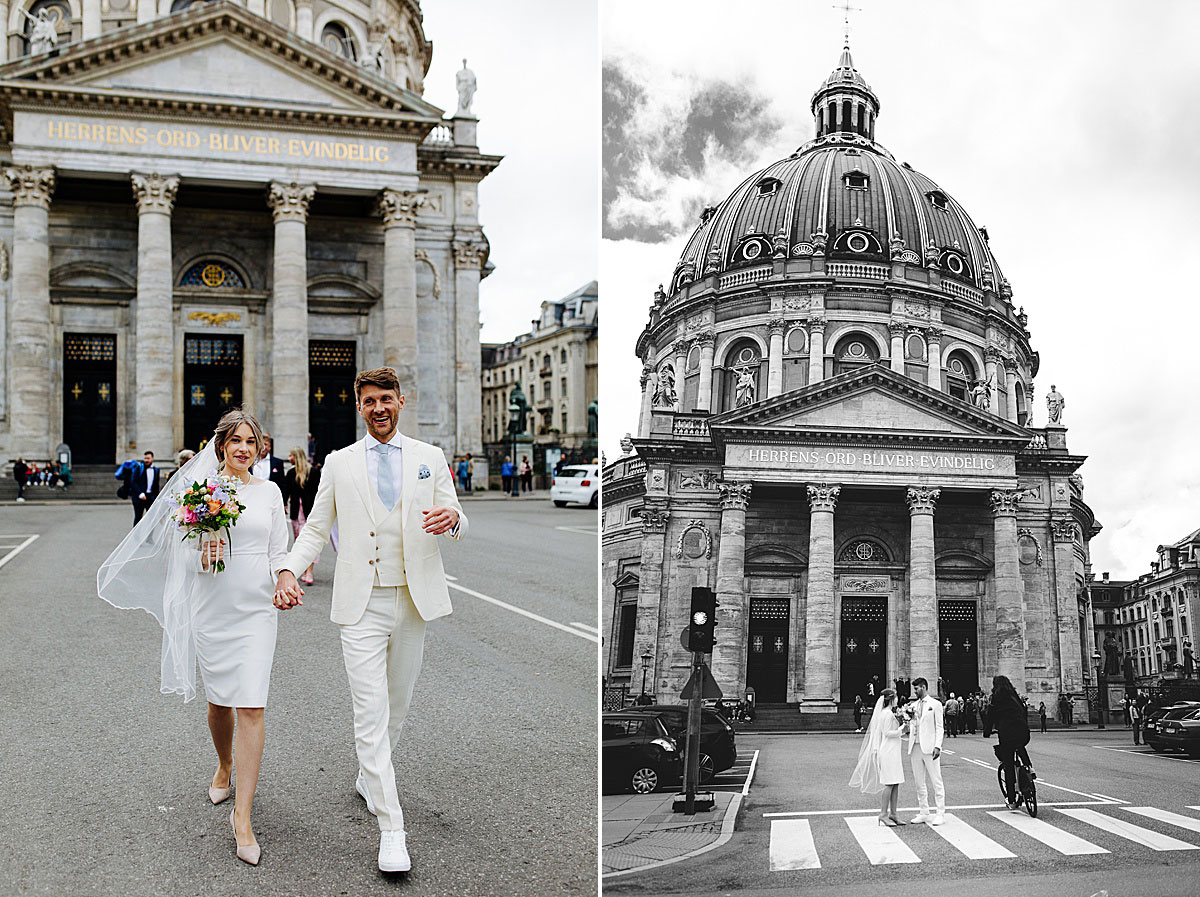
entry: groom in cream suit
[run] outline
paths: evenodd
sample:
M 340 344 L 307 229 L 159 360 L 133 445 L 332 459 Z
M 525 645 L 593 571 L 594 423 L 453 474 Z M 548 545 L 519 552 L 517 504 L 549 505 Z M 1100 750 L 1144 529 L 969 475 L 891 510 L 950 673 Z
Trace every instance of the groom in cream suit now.
M 411 867 L 392 759 L 421 664 L 426 623 L 452 612 L 437 536 L 460 540 L 468 530 L 441 449 L 400 434 L 396 425 L 405 400 L 394 370 L 384 368 L 358 373 L 354 385 L 358 411 L 369 429 L 366 438 L 328 456 L 308 520 L 279 570 L 274 602 L 281 610 L 302 603 L 296 572 L 305 570 L 318 557 L 336 521 L 339 532 L 339 552 L 334 573 L 331 620 L 338 624 L 353 702 L 356 749 L 360 768 L 356 788 L 378 818 L 381 834 L 378 864 L 382 872 L 408 871 Z
M 935 826 L 944 824 L 945 804 L 945 792 L 940 765 L 940 756 L 944 733 L 943 707 L 941 703 L 928 695 L 928 684 L 925 678 L 917 678 L 911 682 L 917 697 L 912 706 L 914 714 L 909 732 L 908 751 L 918 798 L 919 814 L 910 821 L 914 823 L 928 823 Z M 932 784 L 937 812 L 930 814 L 928 795 L 928 784 Z

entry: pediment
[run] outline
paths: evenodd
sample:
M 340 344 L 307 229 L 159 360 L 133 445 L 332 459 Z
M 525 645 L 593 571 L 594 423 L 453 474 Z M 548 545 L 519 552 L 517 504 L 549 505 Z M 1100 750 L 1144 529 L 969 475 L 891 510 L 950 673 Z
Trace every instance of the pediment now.
M 715 416 L 708 422 L 712 433 L 765 429 L 827 434 L 865 434 L 884 433 L 915 438 L 966 438 L 1028 440 L 1030 435 L 1021 427 L 876 364 L 864 371 L 841 375 L 794 392 Z
M 59 100 L 96 94 L 129 96 L 159 103 L 161 97 L 192 98 L 208 103 L 320 110 L 330 113 L 364 112 L 416 118 L 435 123 L 442 118 L 441 110 L 400 86 L 233 3 L 225 0 L 198 6 L 140 25 L 124 27 L 86 41 L 74 42 L 52 52 L 0 66 L 6 92 L 21 93 L 14 88 L 35 83 L 40 92 L 60 93 Z

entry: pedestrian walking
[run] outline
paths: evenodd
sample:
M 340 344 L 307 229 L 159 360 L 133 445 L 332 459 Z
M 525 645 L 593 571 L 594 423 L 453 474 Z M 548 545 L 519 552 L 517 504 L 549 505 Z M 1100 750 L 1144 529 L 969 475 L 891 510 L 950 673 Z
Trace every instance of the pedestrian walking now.
M 1047 733 L 1047 710 L 1044 701 L 1039 703 L 1038 711 L 1040 722 L 1040 733 Z
M 17 458 L 13 467 L 13 476 L 18 489 L 17 502 L 25 502 L 23 495 L 27 483 L 28 467 L 25 463 L 22 458 Z
M 292 527 L 293 538 L 297 538 L 312 509 L 316 494 L 320 481 L 320 468 L 311 466 L 305 449 L 297 447 L 291 450 L 289 456 L 293 467 L 285 474 L 285 484 L 284 497 Z M 309 585 L 314 584 L 313 569 L 318 560 L 314 560 L 299 578 L 301 583 Z
M 154 462 L 155 457 L 153 451 L 145 451 L 140 468 L 131 480 L 130 487 L 130 495 L 134 513 L 134 526 L 138 524 L 147 510 L 157 497 L 161 489 L 162 479 L 159 471 Z
M 185 483 L 206 479 L 212 471 L 238 481 L 236 499 L 243 507 L 236 520 L 237 550 L 226 553 L 224 540 L 162 538 L 177 507 L 173 501 L 155 503 L 103 564 L 97 574 L 98 596 L 119 608 L 148 610 L 164 628 L 160 687 L 164 694 L 180 694 L 187 702 L 197 695 L 195 669 L 198 661 L 207 702 L 207 723 L 218 762 L 207 795 L 215 805 L 229 799 L 236 781 L 235 806 L 229 817 L 239 860 L 257 866 L 260 855 L 250 816 L 259 776 L 265 735 L 264 714 L 277 633 L 277 611 L 271 604 L 272 574 L 283 562 L 287 549 L 287 527 L 280 491 L 249 472 L 262 442 L 262 428 L 251 414 L 236 408 L 223 415 L 207 447 L 180 470 Z M 223 562 L 223 573 L 212 569 Z
M 514 475 L 514 466 L 510 457 L 505 456 L 500 469 L 502 484 L 502 490 L 507 494 L 511 492 L 512 483 Z
M 1131 719 L 1130 702 L 1128 697 L 1122 698 L 1122 705 L 1125 722 L 1125 727 L 1131 727 Z
M 965 700 L 963 713 L 965 726 L 970 735 L 976 734 L 976 721 L 978 709 L 978 701 L 976 695 L 971 695 Z
M 862 732 L 862 715 L 864 708 L 864 702 L 861 695 L 856 695 L 854 705 L 854 717 L 857 734 Z
M 524 493 L 533 491 L 532 484 L 532 466 L 529 460 L 528 456 L 522 456 L 520 467 L 521 491 Z
M 466 466 L 465 490 L 469 493 L 473 491 L 473 482 L 474 464 L 472 456 L 470 452 L 465 455 Z
M 471 477 L 468 456 L 464 456 L 459 461 L 457 467 L 457 477 L 460 488 L 464 491 L 470 492 L 471 488 Z
M 944 716 L 946 732 L 953 737 L 957 738 L 958 732 L 958 721 L 960 710 L 959 703 L 953 692 L 951 692 L 944 706 Z
M 1136 746 L 1140 744 L 1140 728 L 1142 717 L 1141 709 L 1136 701 L 1131 703 L 1128 711 L 1131 719 L 1131 727 L 1133 731 L 1133 742 Z

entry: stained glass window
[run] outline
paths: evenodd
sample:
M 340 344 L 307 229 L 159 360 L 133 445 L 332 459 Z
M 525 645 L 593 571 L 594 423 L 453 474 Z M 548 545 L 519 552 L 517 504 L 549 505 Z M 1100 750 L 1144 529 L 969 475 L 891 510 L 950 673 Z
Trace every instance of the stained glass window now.
M 181 281 L 181 285 L 199 287 L 210 289 L 243 289 L 247 287 L 240 274 L 230 266 L 221 261 L 209 260 L 196 263 L 187 270 Z

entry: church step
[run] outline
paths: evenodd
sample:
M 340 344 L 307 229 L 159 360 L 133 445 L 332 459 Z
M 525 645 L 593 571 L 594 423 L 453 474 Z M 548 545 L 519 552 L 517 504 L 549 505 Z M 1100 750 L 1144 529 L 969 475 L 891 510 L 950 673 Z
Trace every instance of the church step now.
M 756 710 L 756 719 L 752 723 L 743 721 L 734 724 L 737 731 L 746 733 L 794 731 L 809 732 L 855 732 L 853 708 L 849 707 L 839 707 L 836 713 L 806 714 L 800 713 L 798 703 L 784 704 L 760 704 Z M 1040 722 L 1035 709 L 1029 712 L 1029 723 L 1032 733 L 1040 730 Z M 1047 730 L 1066 728 L 1053 717 L 1047 716 Z M 863 712 L 864 727 L 870 718 L 870 710 Z M 976 733 L 983 731 L 981 724 L 977 719 Z

